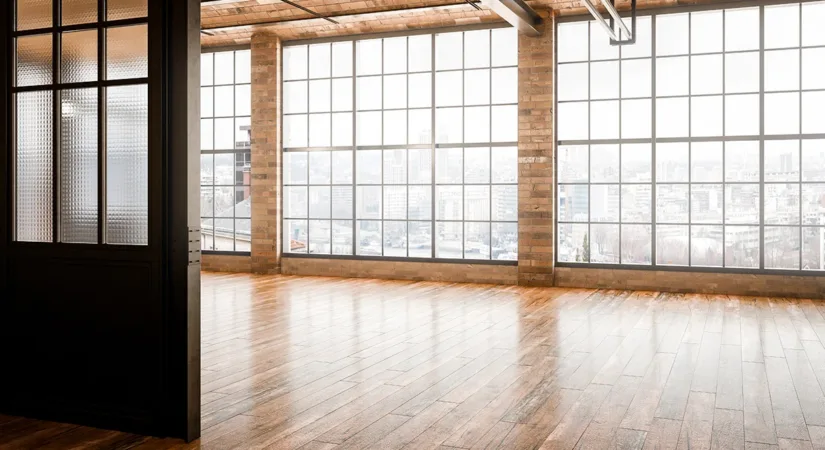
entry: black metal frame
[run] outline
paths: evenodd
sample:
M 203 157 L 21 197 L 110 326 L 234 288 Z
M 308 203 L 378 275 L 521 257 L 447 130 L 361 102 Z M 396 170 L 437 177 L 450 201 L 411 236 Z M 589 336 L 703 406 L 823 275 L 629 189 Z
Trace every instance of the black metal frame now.
M 336 220 L 344 220 L 352 222 L 352 254 L 342 255 L 282 252 L 284 257 L 335 259 L 437 262 L 470 264 L 481 263 L 507 265 L 513 265 L 518 262 L 511 260 L 492 260 L 492 250 L 488 259 L 459 259 L 436 257 L 436 250 L 437 223 L 460 223 L 462 228 L 462 237 L 466 232 L 466 224 L 475 223 L 487 224 L 489 234 L 492 241 L 492 226 L 497 223 L 508 223 L 517 225 L 517 220 L 505 221 L 492 221 L 492 208 L 490 208 L 490 220 L 480 222 L 463 220 L 440 220 L 436 218 L 436 186 L 447 186 L 436 182 L 435 175 L 436 158 L 435 153 L 437 148 L 458 148 L 462 149 L 482 147 L 490 149 L 489 158 L 491 159 L 495 148 L 516 146 L 517 142 L 497 143 L 489 142 L 476 144 L 472 143 L 437 144 L 435 137 L 435 124 L 436 110 L 443 107 L 436 107 L 435 99 L 436 89 L 436 73 L 451 72 L 458 72 L 462 74 L 468 69 L 461 68 L 449 71 L 437 70 L 435 64 L 436 34 L 446 33 L 457 31 L 492 30 L 509 27 L 505 25 L 459 27 L 437 30 L 420 30 L 415 32 L 381 33 L 364 36 L 349 36 L 340 38 L 318 39 L 288 42 L 284 47 L 341 42 L 353 42 L 352 49 L 353 73 L 337 77 L 332 76 L 320 79 L 352 78 L 352 108 L 345 112 L 352 115 L 352 145 L 338 147 L 312 147 L 307 140 L 307 147 L 284 147 L 284 153 L 322 151 L 346 151 L 352 153 L 352 218 L 334 218 L 331 213 L 329 219 L 310 219 L 308 213 L 306 218 L 289 218 L 285 213 L 283 217 L 285 249 L 288 241 L 286 223 L 294 220 L 307 222 L 307 245 L 309 246 L 310 223 L 314 220 L 329 221 L 331 227 Z M 386 109 L 382 107 L 377 110 L 359 110 L 356 103 L 357 95 L 357 80 L 373 75 L 356 75 L 356 47 L 355 42 L 375 38 L 408 37 L 417 35 L 431 35 L 431 69 L 419 74 L 430 74 L 431 92 L 430 106 L 421 109 L 430 111 L 431 142 L 427 144 L 369 145 L 357 145 L 357 116 L 359 112 L 376 111 L 380 114 L 394 109 Z M 383 256 L 377 255 L 358 255 L 357 229 L 359 220 L 356 216 L 357 206 L 357 187 L 384 186 L 388 184 L 382 182 L 376 185 L 357 183 L 356 163 L 358 152 L 366 150 L 393 150 L 397 149 L 429 149 L 431 157 L 431 180 L 426 186 L 430 186 L 431 206 L 430 219 L 417 221 L 410 218 L 405 211 L 405 219 L 384 219 L 383 215 L 376 219 L 360 219 L 382 224 L 381 241 L 382 254 L 384 249 L 383 226 L 385 222 L 403 222 L 407 228 L 407 236 L 409 236 L 409 223 L 421 222 L 430 224 L 431 232 L 430 257 Z M 494 104 L 491 97 L 487 105 L 491 116 L 494 106 L 510 106 L 516 104 Z M 484 183 L 479 185 L 491 187 L 499 184 L 517 187 L 517 181 L 510 183 Z M 407 189 L 407 209 L 409 206 L 409 186 L 415 186 L 407 182 L 397 185 Z M 307 191 L 313 186 L 325 186 L 310 183 L 308 178 L 307 183 L 296 187 L 306 187 Z M 282 182 L 282 202 L 285 201 L 287 183 Z M 409 101 L 401 111 L 408 112 L 417 108 L 410 108 Z M 307 106 L 307 113 L 295 113 L 295 115 L 305 115 L 309 123 L 310 112 Z M 460 183 L 448 186 L 464 187 L 471 184 Z M 405 70 L 401 75 L 409 75 L 418 73 Z M 312 80 L 307 73 L 307 78 L 299 80 L 308 83 Z M 489 94 L 492 98 L 493 85 L 491 80 Z M 489 190 L 490 203 L 492 204 L 492 191 Z M 405 252 L 409 254 L 409 238 Z M 462 238 L 462 254 L 464 251 L 464 238 Z M 337 111 L 331 108 L 330 117 Z M 464 100 L 458 108 L 464 109 Z M 499 68 L 491 65 L 488 70 Z M 290 116 L 290 113 L 282 113 L 282 116 Z M 509 69 L 515 66 L 501 66 Z M 377 76 L 382 78 L 383 70 Z M 383 157 L 381 163 L 383 172 Z M 306 168 L 309 170 L 309 160 Z M 462 201 L 462 211 L 465 203 Z M 339 186 L 351 186 L 348 184 Z M 307 131 L 309 135 L 309 125 Z M 492 163 L 490 169 L 492 173 Z M 283 170 L 287 170 L 285 165 Z
M 203 249 L 202 254 L 225 254 L 242 256 L 251 254 L 251 250 L 237 251 L 237 219 L 251 221 L 251 217 L 237 217 L 233 207 L 232 217 L 217 217 L 214 203 L 216 189 L 221 188 L 232 188 L 233 203 L 235 198 L 236 189 L 240 187 L 251 191 L 251 179 L 249 184 L 238 184 L 236 179 L 232 185 L 219 185 L 215 183 L 215 156 L 220 155 L 233 155 L 233 167 L 236 167 L 239 156 L 248 155 L 251 161 L 251 147 L 226 149 L 216 149 L 214 145 L 216 136 L 215 121 L 219 119 L 232 119 L 233 123 L 232 131 L 233 135 L 232 139 L 234 143 L 238 119 L 248 118 L 251 126 L 251 110 L 249 116 L 243 115 L 239 116 L 236 109 L 237 101 L 237 86 L 250 86 L 250 105 L 251 103 L 251 81 L 243 83 L 238 83 L 236 78 L 237 70 L 237 51 L 249 51 L 251 46 L 238 46 L 220 49 L 216 48 L 203 51 L 202 55 L 209 54 L 214 58 L 214 54 L 231 52 L 233 61 L 232 73 L 234 81 L 230 84 L 215 84 L 215 64 L 213 59 L 212 70 L 212 83 L 207 85 L 201 84 L 201 88 L 211 88 L 213 93 L 212 104 L 212 115 L 205 117 L 201 117 L 201 120 L 206 119 L 213 121 L 212 138 L 213 148 L 209 150 L 201 150 L 201 155 L 212 155 L 212 161 L 213 183 L 206 185 L 201 183 L 201 189 L 212 188 L 213 207 L 211 216 L 201 216 L 201 223 L 205 220 L 212 220 L 212 247 L 215 248 L 215 221 L 219 219 L 232 220 L 233 224 L 232 240 L 233 250 L 214 250 Z M 233 87 L 233 114 L 229 116 L 215 117 L 215 89 L 219 87 L 229 87 Z M 251 246 L 251 234 L 250 236 L 250 248 Z M 233 169 L 233 179 L 235 174 Z
M 760 16 L 760 47 L 751 52 L 759 52 L 760 66 L 760 83 L 758 95 L 760 103 L 759 126 L 759 135 L 725 136 L 717 137 L 701 137 L 659 138 L 655 136 L 656 98 L 665 98 L 656 96 L 656 53 L 655 45 L 656 21 L 651 19 L 651 53 L 649 57 L 643 57 L 651 60 L 651 119 L 652 123 L 651 138 L 639 139 L 622 139 L 571 141 L 555 141 L 555 152 L 557 161 L 559 148 L 561 145 L 616 143 L 651 143 L 651 221 L 645 224 L 651 226 L 651 265 L 641 265 L 622 263 L 613 264 L 564 262 L 559 260 L 559 253 L 556 251 L 556 265 L 560 267 L 587 269 L 640 270 L 683 272 L 808 276 L 825 276 L 822 271 L 806 270 L 802 269 L 804 231 L 807 227 L 803 224 L 801 210 L 799 224 L 786 226 L 799 229 L 799 269 L 768 269 L 764 267 L 765 257 L 765 229 L 782 225 L 765 225 L 765 186 L 772 184 L 794 184 L 800 187 L 806 183 L 802 179 L 800 157 L 800 179 L 796 181 L 780 182 L 766 182 L 764 178 L 765 151 L 764 146 L 765 141 L 791 139 L 800 142 L 806 139 L 825 139 L 825 134 L 801 134 L 801 110 L 802 104 L 800 100 L 800 133 L 789 135 L 765 135 L 764 112 L 764 56 L 766 51 L 764 43 L 764 9 L 768 6 L 788 4 L 805 4 L 812 0 L 790 2 L 786 0 L 760 0 L 748 2 L 739 2 L 735 1 L 694 6 L 655 8 L 644 11 L 641 15 L 652 17 L 660 13 L 684 13 L 721 10 L 736 8 L 758 7 Z M 759 225 L 742 225 L 760 228 L 760 268 L 748 268 L 724 267 L 725 235 L 724 207 L 723 203 L 723 222 L 716 226 L 723 228 L 723 267 L 656 265 L 656 227 L 660 225 L 656 220 L 656 189 L 658 184 L 702 184 L 702 182 L 672 183 L 659 183 L 656 179 L 656 143 L 675 143 L 712 142 L 757 141 L 760 145 L 760 178 L 759 182 L 738 183 L 724 180 L 720 183 L 710 182 L 704 184 L 720 184 L 724 187 L 721 195 L 725 196 L 725 186 L 739 184 L 759 184 L 760 192 Z M 588 21 L 590 16 L 571 16 L 557 19 L 556 30 L 561 23 Z M 554 205 L 556 244 L 559 238 L 558 198 Z M 555 167 L 555 191 L 557 196 L 561 185 L 566 183 L 558 183 L 558 163 Z M 558 83 L 555 79 L 556 104 L 558 108 Z M 690 93 L 683 97 L 690 98 L 704 96 Z M 800 39 L 799 46 L 791 48 L 800 50 L 804 48 Z M 688 258 L 693 253 L 688 243 Z M 597 223 L 589 221 L 579 223 L 584 225 Z M 723 177 L 724 173 L 725 154 L 723 149 Z M 807 92 L 800 87 L 793 92 Z M 803 202 L 800 189 L 800 210 Z M 553 127 L 558 128 L 558 116 Z M 558 39 L 554 45 L 558 51 Z M 723 49 L 721 54 L 731 53 Z M 629 13 L 625 12 L 621 15 L 627 17 Z M 724 63 L 722 76 L 724 81 Z M 587 103 L 593 101 L 588 97 Z M 587 185 L 594 184 L 588 180 Z M 800 17 L 803 10 L 800 6 Z M 557 68 L 560 63 L 554 62 Z M 587 63 L 592 60 L 588 56 Z M 723 104 L 725 92 L 723 88 Z M 724 109 L 722 115 L 724 125 Z M 692 224 L 692 220 L 688 220 L 688 224 Z M 618 61 L 624 60 L 617 56 Z M 800 20 L 800 35 L 802 26 Z

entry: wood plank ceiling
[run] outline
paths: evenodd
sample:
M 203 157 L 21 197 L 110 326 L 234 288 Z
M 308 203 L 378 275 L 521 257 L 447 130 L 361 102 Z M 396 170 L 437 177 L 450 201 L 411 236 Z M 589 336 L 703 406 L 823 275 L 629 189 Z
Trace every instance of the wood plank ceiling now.
M 203 32 L 201 44 L 205 47 L 216 47 L 248 44 L 252 34 L 256 32 L 274 33 L 287 40 L 390 31 L 400 31 L 435 27 L 468 25 L 491 22 L 501 22 L 501 18 L 475 0 L 239 0 L 203 1 L 201 16 Z M 579 0 L 529 0 L 526 2 L 543 16 L 581 14 L 587 13 Z M 637 0 L 641 8 L 715 2 L 720 0 Z M 619 10 L 628 8 L 629 0 L 618 0 Z

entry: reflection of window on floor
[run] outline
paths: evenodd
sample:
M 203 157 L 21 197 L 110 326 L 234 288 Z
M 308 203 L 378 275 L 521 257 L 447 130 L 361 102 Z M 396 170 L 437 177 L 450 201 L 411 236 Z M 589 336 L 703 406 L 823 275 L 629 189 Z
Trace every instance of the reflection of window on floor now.
M 637 44 L 612 47 L 597 23 L 582 21 L 558 24 L 558 118 L 557 173 L 558 262 L 780 269 L 825 270 L 825 108 L 825 35 L 820 24 L 801 18 L 825 15 L 825 3 L 819 2 L 656 14 L 637 18 Z M 765 63 L 760 77 L 760 60 Z
M 201 59 L 201 211 L 202 246 L 203 251 L 222 251 L 249 252 L 251 240 L 251 206 L 250 202 L 251 166 L 250 148 L 251 144 L 250 118 L 251 110 L 250 79 L 250 50 L 204 53 Z
M 517 248 L 517 35 L 514 29 L 497 29 L 289 46 L 284 49 L 284 252 L 320 254 L 455 259 L 516 260 Z

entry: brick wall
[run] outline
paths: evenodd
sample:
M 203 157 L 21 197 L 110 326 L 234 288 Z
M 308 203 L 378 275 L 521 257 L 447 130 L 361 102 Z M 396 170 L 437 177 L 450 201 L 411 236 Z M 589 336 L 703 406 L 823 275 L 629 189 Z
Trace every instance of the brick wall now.
M 209 254 L 202 255 L 201 266 L 204 271 L 226 272 L 247 273 L 252 272 L 252 261 L 250 256 L 221 255 Z
M 519 229 L 519 253 L 518 270 L 519 284 L 526 285 L 553 286 L 553 260 L 554 262 L 553 213 L 554 207 L 553 172 L 553 21 L 546 12 L 542 35 L 538 37 L 519 36 L 519 88 L 519 139 L 518 143 L 519 189 L 518 225 Z
M 251 138 L 251 221 L 252 233 L 251 240 L 252 270 L 257 273 L 279 273 L 281 249 L 281 167 L 282 163 L 280 94 L 281 86 L 281 42 L 278 36 L 268 33 L 256 33 L 251 39 L 251 95 L 252 99 Z

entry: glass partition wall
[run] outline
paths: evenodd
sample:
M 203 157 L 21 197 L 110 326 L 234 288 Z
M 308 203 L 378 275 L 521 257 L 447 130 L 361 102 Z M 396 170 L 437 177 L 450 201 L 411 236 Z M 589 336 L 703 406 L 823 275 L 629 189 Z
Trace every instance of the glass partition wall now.
M 292 254 L 335 255 L 386 258 L 463 259 L 498 261 L 516 260 L 517 247 L 517 33 L 512 28 L 465 31 L 290 45 L 283 49 L 284 252 Z
M 557 261 L 562 264 L 584 264 L 720 268 L 746 270 L 775 269 L 815 271 L 825 269 L 825 34 L 825 2 L 812 2 L 725 8 L 671 9 L 638 17 L 636 45 L 610 46 L 606 35 L 596 22 L 571 20 L 560 23 L 557 30 Z
M 148 77 L 147 1 L 85 1 L 49 0 L 27 1 L 17 0 L 16 5 L 13 82 L 14 152 L 14 240 L 24 242 L 55 242 L 81 244 L 148 245 Z

